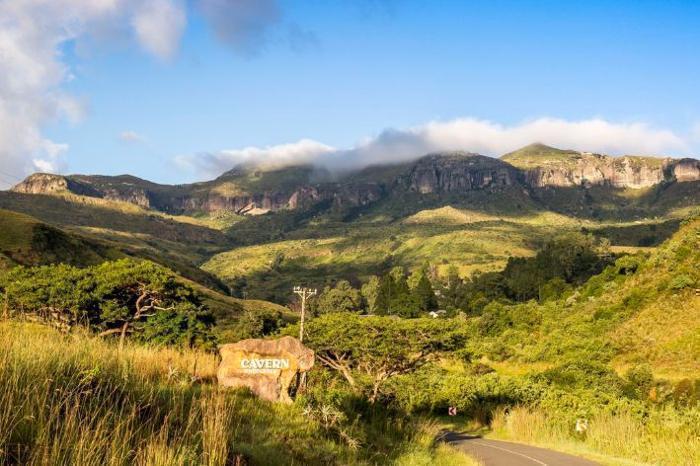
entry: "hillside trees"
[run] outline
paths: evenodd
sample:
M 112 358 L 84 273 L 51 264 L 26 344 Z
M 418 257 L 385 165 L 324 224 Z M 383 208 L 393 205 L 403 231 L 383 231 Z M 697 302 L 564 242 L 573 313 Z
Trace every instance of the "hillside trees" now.
M 455 308 L 479 315 L 489 303 L 496 301 L 507 302 L 524 302 L 535 298 L 541 302 L 558 298 L 568 290 L 583 283 L 591 277 L 602 272 L 604 268 L 614 261 L 606 242 L 598 240 L 589 235 L 571 233 L 558 236 L 544 243 L 534 257 L 510 257 L 504 270 L 499 272 L 475 273 L 469 279 L 461 281 L 452 268 L 449 272 L 447 279 L 442 288 L 442 305 L 448 308 Z
M 211 330 L 213 318 L 194 291 L 188 286 L 177 280 L 172 272 L 151 262 L 123 259 L 82 269 L 64 265 L 55 265 L 29 268 L 17 267 L 0 276 L 0 289 L 8 306 L 26 318 L 45 321 L 66 331 L 77 325 L 84 325 L 104 336 L 119 335 L 121 348 L 127 335 L 158 344 L 176 344 L 186 346 L 213 346 Z
M 358 312 L 363 310 L 364 306 L 361 292 L 353 287 L 347 280 L 341 280 L 332 288 L 327 286 L 316 301 L 315 305 L 317 313 L 322 314 L 333 312 Z
M 370 314 L 376 314 L 378 309 L 377 304 L 378 297 L 379 293 L 379 287 L 380 281 L 379 277 L 375 276 L 371 276 L 367 282 L 362 285 L 361 289 L 361 293 L 366 303 L 367 307 L 367 312 Z
M 305 343 L 314 349 L 320 362 L 326 366 L 342 375 L 352 388 L 367 395 L 369 402 L 375 403 L 385 383 L 393 377 L 413 371 L 432 359 L 441 352 L 450 351 L 464 347 L 466 336 L 453 322 L 429 319 L 418 319 L 406 320 L 393 317 L 365 316 L 349 313 L 333 313 L 314 319 L 308 324 Z

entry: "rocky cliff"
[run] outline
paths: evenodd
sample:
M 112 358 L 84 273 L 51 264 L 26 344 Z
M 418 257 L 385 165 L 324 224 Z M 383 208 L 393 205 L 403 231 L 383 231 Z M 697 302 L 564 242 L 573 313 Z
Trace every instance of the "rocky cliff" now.
M 212 181 L 185 185 L 161 185 L 127 175 L 113 177 L 99 176 L 34 174 L 12 189 L 18 192 L 37 194 L 54 194 L 64 192 L 125 202 L 173 214 L 228 211 L 243 215 L 256 215 L 279 210 L 304 210 L 322 202 L 338 208 L 365 206 L 393 193 L 410 192 L 425 194 L 455 193 L 515 186 L 525 191 L 545 189 L 552 187 L 608 186 L 614 188 L 634 189 L 650 187 L 663 182 L 688 182 L 700 180 L 700 161 L 693 159 L 678 159 L 630 156 L 614 157 L 584 152 L 558 150 L 538 143 L 503 156 L 499 159 L 463 152 L 430 154 L 410 163 L 388 167 L 370 167 L 335 179 L 326 171 L 310 166 L 297 166 L 273 169 L 265 169 L 249 165 L 239 166 Z
M 636 189 L 651 187 L 665 181 L 674 181 L 683 182 L 700 180 L 699 161 L 692 159 L 680 159 L 632 156 L 614 157 L 586 152 L 564 151 L 539 144 L 534 144 L 505 155 L 500 159 L 523 171 L 525 182 L 530 188 L 589 186 L 597 185 Z
M 512 166 L 495 159 L 472 153 L 455 152 L 446 154 L 432 154 L 419 159 L 409 171 L 404 182 L 411 191 L 422 193 L 455 192 L 483 189 L 496 186 L 507 186 L 515 184 L 519 177 L 518 170 Z

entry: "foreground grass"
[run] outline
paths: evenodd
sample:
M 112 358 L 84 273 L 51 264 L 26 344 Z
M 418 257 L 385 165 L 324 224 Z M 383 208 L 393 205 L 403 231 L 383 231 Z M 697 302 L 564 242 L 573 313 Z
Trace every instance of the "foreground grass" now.
M 245 393 L 221 390 L 212 384 L 217 364 L 216 356 L 200 352 L 128 346 L 120 356 L 112 344 L 87 335 L 63 335 L 41 325 L 4 322 L 0 325 L 0 464 L 45 465 L 230 465 L 398 464 L 411 465 L 435 464 L 470 465 L 467 458 L 444 446 L 435 447 L 430 425 L 409 425 L 413 434 L 397 441 L 396 432 L 405 433 L 408 429 L 393 431 L 389 418 L 384 423 L 386 431 L 374 445 L 359 445 L 344 441 L 304 414 L 301 406 L 283 406 L 262 402 Z
M 700 410 L 688 410 L 682 413 L 672 410 L 651 412 L 649 416 L 643 419 L 633 415 L 623 413 L 598 415 L 590 420 L 589 428 L 585 435 L 575 434 L 572 423 L 564 422 L 540 410 L 517 408 L 511 410 L 508 416 L 499 411 L 492 423 L 490 437 L 533 444 L 594 459 L 604 464 L 619 465 L 654 464 L 672 466 L 700 464 L 700 439 L 696 429 L 691 428 L 700 418 Z

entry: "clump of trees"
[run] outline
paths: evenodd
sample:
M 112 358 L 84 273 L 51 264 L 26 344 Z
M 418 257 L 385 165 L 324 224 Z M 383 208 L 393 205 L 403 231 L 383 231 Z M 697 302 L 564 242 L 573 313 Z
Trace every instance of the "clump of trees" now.
M 86 268 L 77 268 L 63 264 L 37 267 L 17 267 L 0 276 L 0 290 L 5 308 L 18 313 L 25 318 L 47 322 L 65 331 L 79 325 L 87 327 L 103 336 L 114 336 L 119 338 L 121 349 L 127 337 L 157 344 L 178 345 L 190 347 L 214 347 L 215 341 L 211 330 L 215 320 L 195 291 L 176 277 L 170 270 L 151 262 L 129 259 L 122 259 Z
M 381 276 L 372 276 L 357 289 L 348 280 L 341 280 L 333 286 L 327 286 L 312 305 L 313 312 L 318 315 L 333 312 L 352 312 L 379 315 L 393 315 L 408 318 L 420 317 L 428 312 L 443 309 L 451 316 L 460 311 L 478 315 L 491 303 L 514 303 L 535 300 L 543 302 L 559 298 L 601 272 L 614 261 L 607 242 L 588 235 L 571 233 L 558 236 L 544 243 L 534 257 L 511 257 L 502 271 L 474 274 L 466 280 L 461 278 L 456 267 L 451 266 L 443 277 L 439 277 L 427 264 L 407 275 L 402 267 L 395 267 Z
M 313 304 L 313 312 L 318 315 L 336 312 L 345 312 L 366 313 L 378 315 L 393 315 L 409 318 L 419 317 L 425 313 L 438 309 L 438 301 L 428 274 L 427 265 L 415 271 L 408 277 L 402 267 L 395 267 L 389 272 L 379 277 L 373 276 L 357 290 L 347 280 L 341 280 L 332 287 L 327 286 Z
M 535 299 L 541 302 L 559 298 L 568 291 L 585 282 L 591 277 L 602 272 L 609 265 L 613 263 L 614 257 L 609 251 L 609 244 L 590 235 L 572 233 L 558 236 L 544 243 L 534 257 L 511 257 L 503 270 L 498 272 L 476 273 L 466 280 L 461 280 L 455 267 L 451 267 L 441 289 L 442 305 L 449 309 L 459 309 L 469 313 L 480 314 L 486 306 L 495 301 L 504 302 L 524 302 Z

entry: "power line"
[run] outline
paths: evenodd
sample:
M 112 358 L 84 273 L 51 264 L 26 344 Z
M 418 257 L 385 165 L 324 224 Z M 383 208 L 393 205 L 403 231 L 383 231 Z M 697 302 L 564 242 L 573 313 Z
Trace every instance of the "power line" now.
M 3 170 L 0 170 L 0 174 L 3 174 L 8 177 L 21 181 L 23 180 L 23 177 L 13 174 Z
M 0 182 L 6 183 L 11 186 L 17 184 L 17 181 L 14 180 L 7 176 L 0 173 Z

